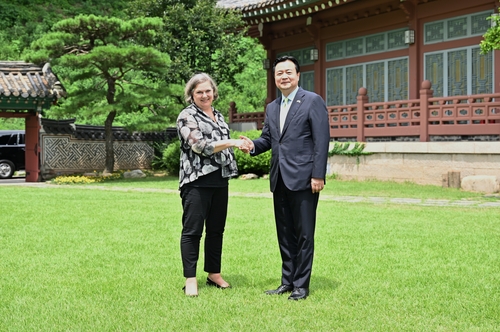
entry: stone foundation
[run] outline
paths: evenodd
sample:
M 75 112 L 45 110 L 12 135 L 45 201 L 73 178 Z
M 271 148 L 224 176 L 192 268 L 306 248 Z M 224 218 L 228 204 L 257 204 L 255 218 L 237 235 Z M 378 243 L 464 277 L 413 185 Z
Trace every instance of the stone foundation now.
M 333 156 L 329 158 L 328 169 L 328 174 L 336 174 L 343 179 L 356 179 L 360 180 L 373 179 L 402 182 L 408 181 L 420 184 L 442 185 L 443 175 L 451 171 L 459 172 L 462 179 L 468 176 L 484 175 L 491 176 L 500 176 L 500 142 L 368 142 L 364 151 L 374 154 L 360 157 Z

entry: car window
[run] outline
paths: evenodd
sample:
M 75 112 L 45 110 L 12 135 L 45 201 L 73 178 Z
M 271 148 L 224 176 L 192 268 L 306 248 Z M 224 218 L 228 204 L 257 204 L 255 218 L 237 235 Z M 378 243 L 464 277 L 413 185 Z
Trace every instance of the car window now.
M 18 144 L 23 145 L 21 144 L 25 144 L 25 134 L 19 134 L 18 137 Z
M 7 134 L 0 134 L 0 145 L 11 145 L 16 143 L 15 140 L 16 139 L 11 139 L 16 137 L 9 133 Z M 12 142 L 13 141 L 15 142 Z

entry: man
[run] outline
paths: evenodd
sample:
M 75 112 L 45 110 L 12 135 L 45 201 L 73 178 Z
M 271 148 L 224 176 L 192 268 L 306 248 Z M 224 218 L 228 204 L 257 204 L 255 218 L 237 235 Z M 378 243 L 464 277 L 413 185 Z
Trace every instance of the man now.
M 260 137 L 254 141 L 242 136 L 251 155 L 257 155 L 272 148 L 270 176 L 270 188 L 273 194 L 275 220 L 282 263 L 282 275 L 281 284 L 277 289 L 266 291 L 268 295 L 291 293 L 288 299 L 293 300 L 305 299 L 309 294 L 309 288 L 314 252 L 314 238 L 316 218 L 316 211 L 320 191 L 324 188 L 329 145 L 329 123 L 325 101 L 315 93 L 304 90 L 298 86 L 300 75 L 300 67 L 298 62 L 293 56 L 282 56 L 273 63 L 273 71 L 276 85 L 282 93 L 281 97 L 267 105 L 265 123 Z

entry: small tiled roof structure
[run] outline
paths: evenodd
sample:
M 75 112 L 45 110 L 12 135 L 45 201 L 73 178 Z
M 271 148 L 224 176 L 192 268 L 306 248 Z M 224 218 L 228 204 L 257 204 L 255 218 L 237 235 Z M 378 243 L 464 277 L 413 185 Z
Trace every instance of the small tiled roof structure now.
M 32 110 L 39 111 L 50 108 L 50 105 L 55 102 L 60 98 L 65 96 L 66 92 L 56 76 L 52 71 L 49 63 L 46 63 L 43 67 L 30 63 L 19 61 L 0 61 L 0 109 L 9 110 Z

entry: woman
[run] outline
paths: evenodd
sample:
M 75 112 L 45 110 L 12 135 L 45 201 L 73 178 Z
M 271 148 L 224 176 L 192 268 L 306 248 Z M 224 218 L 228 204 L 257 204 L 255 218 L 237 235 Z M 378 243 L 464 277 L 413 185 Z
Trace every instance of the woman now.
M 207 74 L 201 73 L 193 76 L 185 86 L 185 100 L 191 104 L 181 112 L 177 119 L 178 134 L 181 141 L 181 154 L 179 179 L 183 210 L 182 222 L 181 249 L 184 276 L 186 280 L 183 290 L 187 296 L 198 296 L 198 290 L 196 272 L 200 243 L 204 226 L 206 226 L 204 271 L 208 273 L 207 280 L 207 285 L 225 289 L 231 286 L 220 276 L 223 235 L 226 221 L 228 200 L 228 179 L 237 176 L 237 167 L 232 147 L 241 147 L 242 140 L 230 139 L 230 133 L 229 128 L 221 113 L 213 108 L 212 103 L 218 98 L 218 90 L 214 80 Z

